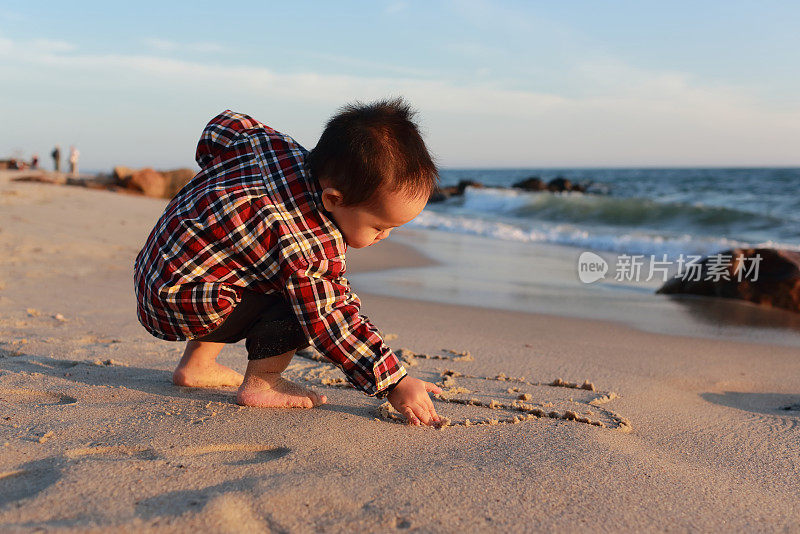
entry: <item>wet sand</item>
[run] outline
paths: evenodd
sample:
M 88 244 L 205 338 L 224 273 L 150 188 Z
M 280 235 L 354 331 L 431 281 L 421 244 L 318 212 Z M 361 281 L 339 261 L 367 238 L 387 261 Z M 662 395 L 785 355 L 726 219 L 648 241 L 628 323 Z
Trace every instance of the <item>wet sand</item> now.
M 166 202 L 81 188 L 9 182 L 5 171 L 0 177 L 0 531 L 190 531 L 391 531 L 579 530 L 588 526 L 602 530 L 796 530 L 800 525 L 796 483 L 800 476 L 800 351 L 793 346 L 651 333 L 613 322 L 400 298 L 358 291 L 359 272 L 395 266 L 405 268 L 431 263 L 402 238 L 348 254 L 348 268 L 366 313 L 387 336 L 414 376 L 442 383 L 446 390 L 435 406 L 452 424 L 439 430 L 398 425 L 377 401 L 342 385 L 341 373 L 310 353 L 295 359 L 288 375 L 327 394 L 330 404 L 314 410 L 265 410 L 235 406 L 233 388 L 199 390 L 172 386 L 169 379 L 183 345 L 152 339 L 136 321 L 131 275 L 133 259 Z M 240 371 L 245 367 L 243 346 L 225 348 L 220 361 Z
M 616 281 L 613 272 L 603 281 L 590 284 L 580 282 L 577 271 L 578 258 L 583 249 L 543 243 L 519 243 L 442 231 L 408 229 L 393 237 L 395 242 L 412 246 L 437 262 L 432 264 L 356 273 L 351 280 L 366 292 L 431 301 L 588 319 L 597 319 L 618 322 L 645 331 L 733 341 L 773 343 L 800 349 L 800 314 L 733 299 L 703 298 L 687 295 L 658 295 L 654 292 L 669 278 L 646 280 L 646 274 L 638 281 Z M 612 265 L 616 262 L 616 254 L 595 250 Z M 647 261 L 641 271 L 647 272 Z

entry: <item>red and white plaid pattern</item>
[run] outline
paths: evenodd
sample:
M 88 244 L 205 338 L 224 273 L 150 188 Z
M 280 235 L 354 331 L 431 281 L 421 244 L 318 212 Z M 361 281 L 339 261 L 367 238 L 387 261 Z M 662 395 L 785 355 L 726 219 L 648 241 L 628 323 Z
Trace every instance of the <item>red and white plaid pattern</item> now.
M 306 165 L 307 151 L 291 138 L 245 115 L 226 110 L 208 123 L 199 142 L 195 158 L 202 169 L 168 204 L 136 259 L 134 276 L 138 319 L 153 336 L 167 340 L 193 339 L 210 332 L 223 322 L 241 298 L 243 288 L 266 293 L 281 293 L 290 304 L 313 346 L 340 367 L 353 385 L 370 395 L 379 394 L 407 373 L 370 320 L 359 314 L 361 303 L 344 276 L 346 242 L 321 202 L 321 187 Z

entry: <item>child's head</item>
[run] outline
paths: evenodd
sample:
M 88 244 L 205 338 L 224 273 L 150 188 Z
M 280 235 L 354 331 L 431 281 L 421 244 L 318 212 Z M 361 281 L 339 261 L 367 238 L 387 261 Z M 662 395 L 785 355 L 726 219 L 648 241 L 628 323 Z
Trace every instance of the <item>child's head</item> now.
M 318 144 L 309 154 L 310 169 L 323 188 L 322 198 L 326 209 L 331 212 L 348 245 L 356 249 L 368 246 L 386 237 L 393 228 L 408 222 L 421 212 L 438 180 L 438 171 L 412 118 L 414 114 L 401 98 L 390 100 L 383 100 L 369 104 L 354 103 L 346 106 L 328 122 Z

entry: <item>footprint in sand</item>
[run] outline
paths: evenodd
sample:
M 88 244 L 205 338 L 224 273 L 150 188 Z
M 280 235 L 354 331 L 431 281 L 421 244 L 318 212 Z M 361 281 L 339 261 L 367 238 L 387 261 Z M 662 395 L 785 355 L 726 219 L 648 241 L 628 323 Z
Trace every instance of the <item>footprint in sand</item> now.
M 749 423 L 768 428 L 773 433 L 789 433 L 793 434 L 800 430 L 800 396 L 790 394 L 762 392 L 746 392 L 726 391 L 722 393 L 704 393 L 699 396 L 705 400 L 711 403 L 739 410 L 748 414 Z
M 81 363 L 81 362 L 74 360 L 62 360 L 50 359 L 46 362 L 33 358 L 29 358 L 28 363 L 39 366 L 51 369 L 69 369 L 75 367 Z
M 55 457 L 25 463 L 16 469 L 0 473 L 0 507 L 24 499 L 30 499 L 56 482 L 61 476 L 60 472 L 56 465 Z
M 158 453 L 154 449 L 147 447 L 141 447 L 118 445 L 120 446 L 98 446 L 69 449 L 64 454 L 67 458 L 72 460 L 89 457 L 100 460 L 127 460 L 131 459 L 148 460 L 154 460 L 160 457 Z
M 540 382 L 500 374 L 495 376 L 475 376 L 444 368 L 433 379 L 443 390 L 442 394 L 434 396 L 434 403 L 443 405 L 436 408 L 438 414 L 448 416 L 440 428 L 450 426 L 485 426 L 516 424 L 535 419 L 551 419 L 578 423 L 625 432 L 631 431 L 632 427 L 629 421 L 603 406 L 616 398 L 616 393 L 597 390 L 594 384 L 588 381 L 571 382 L 560 379 Z M 317 352 L 307 349 L 296 354 L 310 361 L 295 364 L 287 369 L 299 379 L 325 387 L 351 387 L 332 365 L 323 363 L 324 359 Z M 442 354 L 415 353 L 407 349 L 398 349 L 397 353 L 406 367 L 416 367 L 432 361 L 475 361 L 469 351 L 441 350 Z M 378 414 L 384 420 L 401 423 L 405 419 L 387 402 L 379 407 Z
M 68 359 L 63 360 L 50 357 L 38 357 L 17 352 L 7 357 L 14 358 L 6 368 L 10 369 L 15 366 L 18 369 L 26 370 L 24 366 L 35 366 L 53 370 L 60 369 L 71 369 L 81 364 L 85 364 L 90 362 Z M 0 349 L 0 356 L 3 352 L 3 349 Z
M 182 466 L 188 462 L 207 465 L 226 465 L 231 466 L 257 464 L 285 457 L 291 450 L 284 447 L 268 447 L 251 444 L 229 444 L 223 443 L 197 446 L 173 447 L 161 451 L 151 447 L 119 445 L 82 447 L 66 450 L 64 455 L 67 459 L 74 460 L 88 458 L 105 461 L 148 460 L 162 460 Z
M 200 459 L 201 463 L 216 464 L 222 464 L 231 466 L 257 464 L 281 458 L 287 455 L 291 450 L 285 447 L 268 447 L 252 444 L 210 444 L 206 445 L 182 447 L 169 450 L 168 457 L 172 460 Z
M 73 405 L 77 403 L 78 399 L 68 395 L 45 391 L 34 389 L 26 389 L 22 388 L 16 389 L 12 389 L 0 388 L 0 402 L 18 405 L 29 406 L 33 405 L 38 406 L 54 406 Z
M 114 344 L 121 343 L 121 340 L 113 338 L 104 338 L 89 334 L 74 338 L 71 340 L 81 345 L 100 345 L 109 346 Z
M 135 512 L 138 517 L 148 521 L 155 519 L 182 516 L 187 513 L 197 514 L 200 524 L 228 526 L 224 531 L 261 532 L 286 531 L 264 519 L 254 510 L 252 495 L 260 493 L 258 489 L 261 481 L 253 476 L 245 478 L 229 480 L 220 484 L 192 489 L 181 489 L 162 493 L 136 502 Z

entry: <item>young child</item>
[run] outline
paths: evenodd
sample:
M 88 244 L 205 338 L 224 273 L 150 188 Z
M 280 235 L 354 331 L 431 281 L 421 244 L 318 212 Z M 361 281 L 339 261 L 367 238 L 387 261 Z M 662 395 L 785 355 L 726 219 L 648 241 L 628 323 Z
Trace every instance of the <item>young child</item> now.
M 326 403 L 326 397 L 280 377 L 297 349 L 312 345 L 341 369 L 351 384 L 369 395 L 385 398 L 414 425 L 440 422 L 428 393 L 441 393 L 436 385 L 410 377 L 369 319 L 359 313 L 361 303 L 344 276 L 346 247 L 361 248 L 377 243 L 421 212 L 438 180 L 438 172 L 413 120 L 413 113 L 402 99 L 347 105 L 328 122 L 316 147 L 310 153 L 291 138 L 247 116 L 227 110 L 211 120 L 202 133 L 195 157 L 202 170 L 168 204 L 136 259 L 134 276 L 138 319 L 153 336 L 167 340 L 190 340 L 172 378 L 176 385 L 194 387 L 239 386 L 236 399 L 240 405 L 267 407 L 312 407 Z M 245 339 L 249 362 L 244 376 L 215 361 L 223 345 Z

